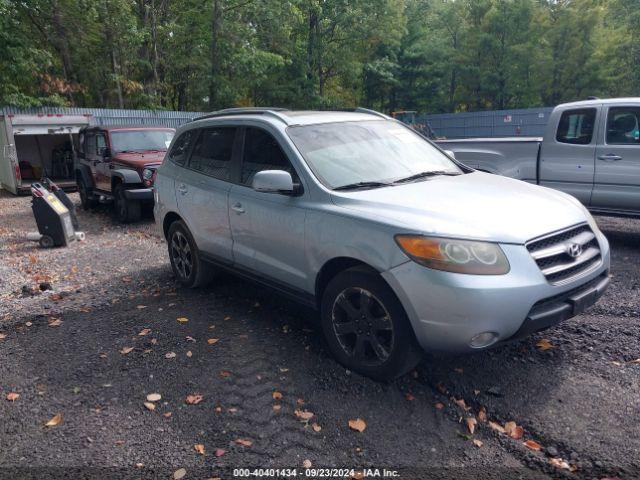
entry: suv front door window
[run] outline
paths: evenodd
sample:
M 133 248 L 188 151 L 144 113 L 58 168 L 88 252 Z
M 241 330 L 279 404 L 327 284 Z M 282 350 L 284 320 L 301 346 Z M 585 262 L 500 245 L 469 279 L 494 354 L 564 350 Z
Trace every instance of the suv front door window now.
M 305 193 L 300 196 L 291 196 L 274 193 L 255 192 L 250 185 L 256 172 L 267 170 L 283 170 L 291 173 L 295 183 L 299 181 L 294 168 L 281 145 L 274 135 L 262 128 L 246 127 L 244 137 L 240 183 L 233 186 L 229 195 L 229 216 L 233 239 L 234 259 L 238 266 L 257 271 L 275 280 L 293 285 L 303 285 L 307 281 L 304 242 L 305 211 L 304 204 Z

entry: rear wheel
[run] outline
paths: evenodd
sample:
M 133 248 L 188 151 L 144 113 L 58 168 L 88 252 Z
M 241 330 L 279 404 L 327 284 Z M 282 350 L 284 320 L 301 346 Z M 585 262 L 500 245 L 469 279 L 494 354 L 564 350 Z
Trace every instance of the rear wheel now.
M 422 351 L 417 343 L 412 329 L 403 307 L 391 289 L 377 273 L 361 268 L 353 268 L 340 273 L 330 281 L 323 295 L 321 310 L 323 331 L 332 352 L 339 361 L 348 368 L 370 377 L 380 380 L 393 380 L 414 368 L 422 357 Z
M 78 180 L 78 189 L 80 197 L 82 207 L 85 211 L 93 208 L 97 205 L 96 199 L 93 197 L 92 193 L 82 177 Z
M 141 217 L 141 206 L 140 202 L 127 199 L 125 195 L 125 189 L 123 184 L 120 183 L 116 185 L 114 191 L 115 205 L 115 209 L 118 220 L 122 223 L 129 223 L 138 221 Z
M 212 270 L 211 266 L 204 262 L 194 240 L 184 222 L 180 221 L 176 221 L 171 224 L 168 234 L 168 251 L 173 272 L 179 282 L 184 286 L 190 288 L 195 288 L 204 285 L 209 282 L 212 276 Z

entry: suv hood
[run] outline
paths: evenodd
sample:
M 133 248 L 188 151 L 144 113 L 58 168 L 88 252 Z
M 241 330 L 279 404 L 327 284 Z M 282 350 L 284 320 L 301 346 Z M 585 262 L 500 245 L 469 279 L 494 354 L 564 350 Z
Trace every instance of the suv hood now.
M 567 194 L 521 181 L 480 172 L 455 176 L 442 176 L 404 185 L 349 192 L 332 192 L 332 200 L 337 206 L 356 211 L 372 220 L 384 219 L 385 222 L 405 230 L 397 233 L 410 233 L 417 232 L 439 236 L 486 240 L 504 243 L 522 244 L 535 237 L 587 221 L 583 208 Z
M 114 156 L 113 160 L 118 163 L 130 166 L 133 168 L 140 169 L 148 165 L 156 165 L 161 164 L 167 151 L 155 152 L 157 151 L 150 151 L 148 152 L 139 152 L 131 153 L 119 152 Z

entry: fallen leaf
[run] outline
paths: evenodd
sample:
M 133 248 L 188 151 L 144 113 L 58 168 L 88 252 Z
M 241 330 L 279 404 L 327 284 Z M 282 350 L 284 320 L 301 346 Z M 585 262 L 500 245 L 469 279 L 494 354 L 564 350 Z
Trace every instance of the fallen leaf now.
M 151 411 L 154 411 L 156 407 L 154 403 L 150 402 L 144 402 L 144 407 Z
M 462 368 L 454 368 L 454 371 L 460 374 L 463 374 L 464 372 Z
M 148 402 L 156 402 L 161 400 L 161 394 L 157 393 L 150 393 L 152 394 L 148 394 L 146 398 Z
M 147 328 L 146 328 L 142 330 L 138 333 L 138 336 L 145 336 L 151 333 L 151 329 Z
M 174 358 L 176 357 L 176 353 L 174 352 L 169 352 L 165 354 L 165 358 L 169 359 Z
M 214 454 L 216 457 L 220 457 L 224 455 L 226 452 L 226 450 L 218 448 L 219 449 L 216 449 Z
M 58 413 L 47 422 L 45 424 L 46 427 L 54 427 L 60 424 L 62 420 L 62 414 Z
M 30 254 L 28 258 L 29 258 L 30 263 L 33 264 L 37 263 L 37 257 L 34 255 Z
M 196 339 L 190 336 L 187 336 L 185 337 L 188 342 L 192 342 L 195 343 L 196 341 Z
M 140 462 L 139 462 L 135 464 L 135 467 L 139 469 L 144 468 L 144 464 Z
M 145 305 L 137 305 L 137 307 L 135 308 L 140 309 L 145 309 L 148 307 Z
M 480 390 L 474 389 L 473 392 L 475 396 L 479 395 L 480 394 Z
M 11 392 L 6 395 L 6 400 L 13 402 L 20 398 L 20 394 L 13 392 Z
M 549 340 L 545 338 L 546 339 L 542 339 L 536 343 L 536 345 L 540 351 L 545 351 L 554 348 L 554 347 Z
M 184 317 L 178 317 L 177 320 L 179 323 L 183 324 L 188 322 L 188 318 Z
M 182 468 L 180 468 L 173 473 L 173 480 L 179 480 L 183 479 L 186 475 L 186 469 Z
M 203 444 L 195 444 L 194 446 L 194 450 L 199 454 L 201 455 L 205 455 L 205 448 Z
M 7 334 L 1 333 L 0 334 L 0 340 L 3 340 L 7 338 Z
M 159 341 L 155 338 L 152 338 L 150 341 L 150 342 L 152 345 L 156 345 L 158 342 Z
M 322 428 L 319 424 L 315 423 L 312 424 L 312 428 L 315 432 L 319 432 L 323 429 Z
M 522 443 L 528 448 L 535 451 L 539 451 L 541 449 L 541 445 L 535 441 L 533 440 L 528 440 Z
M 636 364 L 640 365 L 640 358 L 634 360 L 632 360 L 627 363 Z M 0 336 L 0 340 L 2 338 L 1 334 Z
M 296 401 L 296 404 L 299 406 L 301 406 L 305 404 L 305 402 L 302 398 L 298 398 Z
M 186 354 L 187 357 L 191 358 L 193 354 L 192 353 L 191 351 L 187 351 Z
M 237 408 L 233 407 L 226 410 L 230 413 L 232 413 L 232 414 L 237 412 L 238 410 Z
M 224 317 L 224 320 L 231 320 L 232 318 L 231 316 L 228 316 Z
M 483 446 L 483 442 L 481 440 L 477 439 L 473 439 L 472 441 L 475 446 L 479 448 Z
M 221 371 L 220 374 L 221 377 L 226 378 L 230 376 L 231 376 L 231 372 L 227 371 Z
M 483 406 L 481 406 L 478 412 L 477 418 L 480 422 L 484 422 L 483 423 L 487 421 L 487 417 L 486 408 Z
M 273 405 L 273 410 L 277 412 L 281 410 L 281 405 Z
M 455 399 L 454 397 L 454 403 L 461 408 L 465 410 L 465 411 L 469 409 L 466 404 L 464 400 L 465 399 Z
M 488 423 L 490 428 L 501 433 L 505 433 L 505 429 L 498 423 L 497 422 L 489 421 Z
M 191 394 L 193 395 L 188 395 L 185 400 L 185 403 L 189 405 L 194 405 L 198 404 L 202 401 L 204 397 L 202 395 L 198 394 Z
M 477 424 L 477 420 L 473 417 L 467 417 L 465 421 L 468 429 L 471 434 L 473 434 L 475 430 L 475 428 Z
M 274 391 L 272 394 L 273 399 L 278 400 L 282 399 L 283 396 L 281 392 L 277 391 Z
M 441 410 L 444 409 L 445 405 L 443 403 L 439 402 L 438 402 L 434 405 L 437 410 Z
M 62 320 L 60 318 L 56 318 L 49 322 L 48 325 L 50 327 L 57 327 L 61 325 L 62 324 Z
M 312 412 L 296 409 L 294 412 L 295 416 L 299 419 L 303 421 L 307 421 L 311 419 L 314 415 Z
M 349 420 L 348 424 L 349 428 L 355 431 L 362 432 L 366 429 L 366 425 L 365 421 L 359 418 L 358 418 L 354 420 Z
M 211 338 L 207 340 L 208 345 L 212 345 L 216 344 L 219 340 L 220 339 L 215 338 Z
M 235 443 L 242 446 L 246 447 L 250 447 L 253 443 L 253 441 L 249 439 L 240 439 L 240 438 L 235 440 Z
M 407 401 L 413 401 L 415 400 L 415 396 L 413 394 L 409 393 L 407 393 L 405 397 Z
M 302 463 L 303 468 L 308 469 L 312 467 L 312 463 L 309 459 L 305 459 Z
M 553 466 L 557 468 L 567 470 L 571 470 L 571 468 L 569 464 L 561 458 L 549 458 L 549 463 Z
M 122 355 L 126 355 L 133 351 L 134 349 L 134 347 L 125 347 L 121 349 L 120 352 Z
M 521 439 L 523 435 L 523 428 L 512 421 L 505 423 L 504 428 L 505 433 L 510 437 L 517 440 Z

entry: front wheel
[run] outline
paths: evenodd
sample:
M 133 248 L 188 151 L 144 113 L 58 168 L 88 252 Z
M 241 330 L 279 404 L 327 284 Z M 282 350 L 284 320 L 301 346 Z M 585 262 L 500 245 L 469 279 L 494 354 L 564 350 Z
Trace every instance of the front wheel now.
M 140 220 L 141 216 L 141 206 L 139 201 L 130 200 L 125 197 L 125 187 L 121 184 L 117 184 L 114 190 L 115 206 L 116 215 L 120 223 L 131 223 Z
M 95 199 L 90 191 L 83 178 L 80 178 L 78 182 L 78 189 L 81 201 L 81 205 L 84 210 L 89 210 L 95 207 L 97 203 Z
M 415 367 L 423 356 L 404 309 L 392 290 L 377 273 L 361 268 L 353 268 L 340 273 L 330 281 L 323 295 L 321 308 L 322 326 L 325 337 L 334 356 L 348 368 L 375 379 L 386 381 L 392 380 L 406 373 Z
M 168 234 L 168 251 L 173 272 L 177 280 L 184 286 L 190 288 L 194 288 L 207 284 L 212 275 L 212 270 L 210 266 L 202 260 L 200 252 L 197 247 L 193 238 L 183 221 L 176 221 L 171 224 Z

